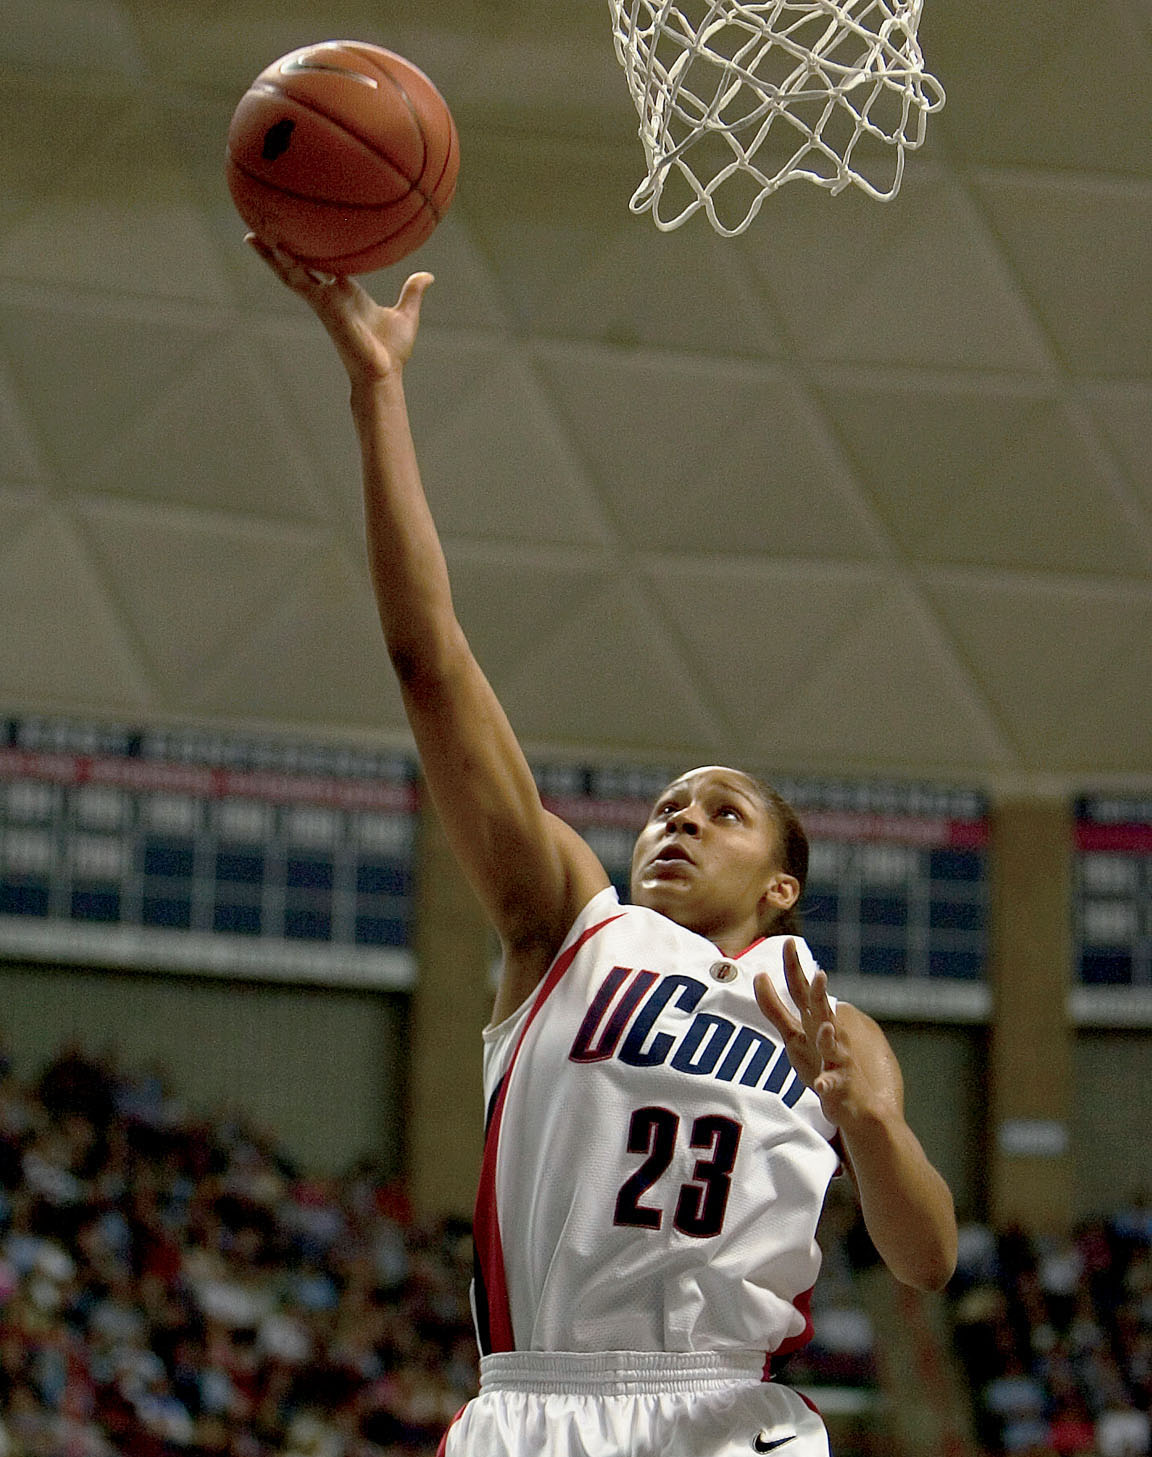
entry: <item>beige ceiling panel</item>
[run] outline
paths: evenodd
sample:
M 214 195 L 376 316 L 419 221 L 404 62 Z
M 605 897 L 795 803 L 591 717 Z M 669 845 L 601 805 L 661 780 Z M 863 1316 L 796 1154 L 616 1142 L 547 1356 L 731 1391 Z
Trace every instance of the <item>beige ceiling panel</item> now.
M 543 546 L 604 544 L 607 533 L 596 501 L 583 475 L 577 451 L 550 406 L 529 358 L 498 350 L 439 349 L 431 340 L 408 392 L 414 400 L 413 413 L 423 472 L 439 526 L 446 535 L 532 542 Z
M 916 604 L 905 593 L 888 591 L 825 651 L 805 681 L 783 698 L 778 711 L 765 726 L 762 755 L 788 769 L 809 766 L 831 772 L 965 775 L 1015 765 L 1016 753 L 982 693 L 958 666 Z
M 1090 573 L 1127 573 L 1144 569 L 1145 554 L 1082 438 L 1057 401 L 1009 389 L 976 386 L 933 393 L 929 387 L 872 389 L 846 385 L 843 376 L 825 376 L 825 400 L 846 448 L 899 549 L 913 560 L 928 563 L 972 563 Z
M 527 659 L 536 664 L 547 660 L 554 639 L 565 632 L 565 625 L 603 595 L 611 576 L 605 562 L 576 553 L 530 551 L 449 541 L 446 548 L 457 614 L 480 664 L 499 695 L 516 680 Z
M 138 102 L 124 81 L 93 81 L 74 72 L 53 76 L 51 66 L 40 70 L 30 58 L 12 54 L 13 35 L 9 29 L 14 12 L 20 12 L 27 24 L 26 37 L 31 48 L 38 40 L 46 55 L 52 53 L 43 33 L 34 33 L 35 9 L 11 3 L 5 7 L 0 35 L 0 114 L 3 118 L 5 144 L 0 150 L 0 192 L 5 202 L 5 219 L 20 217 L 71 185 L 86 172 L 103 139 L 117 131 Z M 9 230 L 6 225 L 0 233 L 0 247 Z
M 221 658 L 231 655 L 328 547 L 326 536 L 306 528 L 277 526 L 234 519 L 207 519 L 194 513 L 104 499 L 78 502 L 75 509 L 110 597 L 132 629 L 143 653 L 170 694 L 182 694 Z
M 406 371 L 406 390 L 423 479 L 443 535 L 557 544 L 592 544 L 605 539 L 598 509 L 529 361 L 498 340 L 446 334 L 432 327 L 419 339 L 418 350 Z M 347 384 L 333 350 L 319 327 L 306 320 L 290 329 L 264 331 L 264 353 L 292 419 L 292 428 L 313 470 L 330 492 L 336 514 L 358 545 L 363 537 L 359 456 L 347 401 Z
M 46 517 L 49 505 L 42 493 L 26 486 L 14 486 L 0 481 L 0 574 L 5 570 L 5 562 L 22 552 L 22 539 L 25 533 L 40 524 Z
M 1060 361 L 1073 376 L 1150 377 L 1152 369 L 1152 182 L 1103 177 L 979 174 L 976 188 L 1027 294 L 1059 350 Z M 1146 108 L 1143 127 L 1146 136 L 1152 115 Z
M 551 399 L 586 462 L 624 540 L 635 550 L 786 556 L 791 553 L 857 559 L 875 554 L 877 533 L 859 504 L 843 465 L 812 406 L 783 372 L 690 360 L 540 347 L 536 352 L 548 376 Z
M 940 574 L 930 587 L 931 596 L 1021 749 L 1021 766 L 1037 772 L 1069 775 L 1124 770 L 1139 774 L 1152 773 L 1152 587 L 1024 578 L 1002 581 L 981 572 Z
M 756 224 L 741 238 L 739 252 L 777 306 L 793 348 L 808 357 L 979 369 L 1030 370 L 1045 365 L 1045 343 L 983 220 L 950 175 L 920 161 L 910 168 L 898 200 L 884 208 L 855 190 L 833 199 L 810 188 L 792 187 L 769 199 Z
M 1152 56 L 1144 0 L 1110 0 L 1086 5 L 1082 0 L 1017 0 L 1009 12 L 996 0 L 969 0 L 960 6 L 947 0 L 926 0 L 921 36 L 929 62 L 949 93 L 947 107 L 931 124 L 947 141 L 949 150 L 975 163 L 1030 165 L 1062 171 L 1080 169 L 1147 175 L 1147 98 L 1152 90 Z
M 13 548 L 3 554 L 0 586 L 0 698 L 8 707 L 67 712 L 155 712 L 159 706 L 137 646 L 69 524 L 48 511 L 33 520 L 18 523 L 22 530 Z
M 563 624 L 536 653 L 529 656 L 505 687 L 504 704 L 522 739 L 529 745 L 568 747 L 599 745 L 602 750 L 648 756 L 683 755 L 706 760 L 730 752 L 732 746 L 723 723 L 707 703 L 655 605 L 647 601 L 631 580 L 618 580 Z
M 0 477 L 11 482 L 36 482 L 45 480 L 50 473 L 32 425 L 26 417 L 0 343 Z
M 1085 389 L 1083 397 L 1108 447 L 1141 505 L 1145 519 L 1152 525 L 1152 381 L 1113 385 L 1094 385 Z
M 258 366 L 247 343 L 228 332 L 204 347 L 159 399 L 126 424 L 123 434 L 104 454 L 92 475 L 92 489 L 110 494 L 273 520 L 316 521 L 325 518 L 329 505 L 312 480 L 290 420 Z
M 745 753 L 760 753 L 775 742 L 775 723 L 846 635 L 853 634 L 859 622 L 876 609 L 887 588 L 884 573 L 874 567 L 850 566 L 815 560 L 755 561 L 749 559 L 709 560 L 687 557 L 648 558 L 644 568 L 670 627 L 682 643 L 710 699 L 719 706 Z
M 12 391 L 44 454 L 71 484 L 86 486 L 93 467 L 143 412 L 151 408 L 173 381 L 188 369 L 190 360 L 215 337 L 214 325 L 168 316 L 128 300 L 46 293 L 26 303 L 0 303 L 0 349 L 6 358 Z M 180 451 L 175 447 L 168 460 L 175 462 Z
M 630 132 L 617 143 L 550 137 L 511 137 L 493 132 L 470 137 L 475 182 L 470 189 L 462 169 L 459 205 L 473 240 L 502 284 L 511 307 L 525 327 L 536 333 L 607 340 L 618 344 L 759 356 L 779 353 L 780 343 L 761 303 L 738 264 L 737 256 L 703 224 L 666 235 L 629 211 L 628 200 L 643 175 L 640 145 L 629 146 Z
M 72 78 L 133 80 L 141 76 L 142 64 L 137 32 L 128 7 L 119 0 L 38 0 L 35 6 L 8 3 L 4 8 L 4 34 L 3 53 L 8 63 L 41 75 L 65 73 Z
M 250 624 L 250 628 L 200 681 L 189 680 L 172 708 L 246 726 L 262 725 L 338 737 L 367 733 L 399 741 L 407 736 L 399 694 L 388 661 L 366 576 L 353 570 L 340 552 L 331 550 L 314 554 L 297 577 L 285 581 L 278 602 Z
M 76 145 L 77 156 L 65 175 L 28 181 L 27 210 L 7 223 L 0 239 L 0 274 L 60 286 L 221 303 L 228 295 L 213 242 L 182 176 L 169 157 L 154 113 L 146 105 L 125 107 L 110 126 L 93 126 L 84 97 L 66 92 L 57 107 L 61 125 Z
M 357 544 L 362 540 L 362 519 L 360 458 L 349 406 L 347 377 L 331 344 L 305 305 L 275 280 L 271 282 L 294 310 L 291 319 L 262 315 L 239 316 L 241 326 L 248 319 L 249 333 L 247 345 L 258 357 L 258 374 L 263 378 L 266 397 L 264 408 L 279 415 L 279 427 L 298 457 L 297 467 L 323 493 L 330 519 L 337 521 Z

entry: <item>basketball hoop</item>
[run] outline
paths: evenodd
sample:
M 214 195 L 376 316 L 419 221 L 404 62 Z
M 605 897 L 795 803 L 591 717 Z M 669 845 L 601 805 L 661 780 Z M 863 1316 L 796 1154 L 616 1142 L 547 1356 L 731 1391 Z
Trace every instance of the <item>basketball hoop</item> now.
M 648 174 L 629 202 L 633 213 L 650 212 L 658 228 L 670 232 L 702 207 L 715 231 L 726 237 L 744 232 L 769 194 L 791 179 L 806 179 L 836 194 L 853 183 L 879 201 L 894 198 L 903 178 L 904 153 L 922 145 L 927 115 L 944 106 L 943 87 L 925 71 L 917 35 L 923 0 L 680 0 L 609 0 L 615 49 L 639 115 Z

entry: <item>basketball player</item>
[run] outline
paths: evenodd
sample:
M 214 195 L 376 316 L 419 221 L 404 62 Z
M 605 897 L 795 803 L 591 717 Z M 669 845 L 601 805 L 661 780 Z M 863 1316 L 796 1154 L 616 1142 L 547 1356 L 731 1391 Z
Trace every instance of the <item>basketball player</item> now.
M 281 279 L 312 307 L 331 336 L 351 380 L 351 408 L 362 452 L 368 550 L 383 631 L 431 794 L 455 853 L 503 942 L 503 966 L 491 1024 L 484 1032 L 488 1123 L 476 1218 L 475 1316 L 481 1349 L 481 1391 L 445 1434 L 444 1457 L 737 1457 L 779 1451 L 783 1457 L 828 1457 L 821 1417 L 794 1391 L 770 1379 L 772 1363 L 809 1336 L 808 1302 L 820 1262 L 814 1232 L 829 1179 L 842 1167 L 855 1183 L 873 1242 L 898 1279 L 922 1288 L 942 1287 L 955 1267 L 956 1231 L 951 1195 L 903 1118 L 900 1069 L 877 1023 L 831 996 L 792 919 L 808 865 L 805 835 L 788 806 L 752 777 L 726 766 L 702 766 L 675 779 L 657 800 L 635 846 L 631 905 L 621 906 L 598 859 L 574 830 L 544 809 L 523 752 L 455 617 L 444 557 L 421 486 L 402 385 L 430 275 L 411 275 L 393 308 L 380 307 L 353 279 L 326 280 L 250 239 Z

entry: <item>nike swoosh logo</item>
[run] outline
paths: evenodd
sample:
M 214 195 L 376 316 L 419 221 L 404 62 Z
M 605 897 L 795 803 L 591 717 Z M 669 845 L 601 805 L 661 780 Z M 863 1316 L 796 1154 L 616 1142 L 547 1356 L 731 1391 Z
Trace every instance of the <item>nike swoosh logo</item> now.
M 767 1453 L 772 1452 L 795 1439 L 795 1434 L 772 1440 L 766 1440 L 762 1432 L 753 1441 L 753 1450 L 758 1453 Z

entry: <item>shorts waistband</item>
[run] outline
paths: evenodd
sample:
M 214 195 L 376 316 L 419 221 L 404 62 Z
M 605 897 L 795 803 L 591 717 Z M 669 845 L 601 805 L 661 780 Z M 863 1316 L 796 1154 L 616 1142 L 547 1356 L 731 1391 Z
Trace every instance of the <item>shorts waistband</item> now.
M 584 1353 L 552 1352 L 501 1352 L 480 1357 L 480 1383 L 483 1390 L 507 1390 L 540 1394 L 609 1395 L 636 1395 L 698 1391 L 727 1385 L 760 1383 L 768 1379 L 766 1353 L 736 1350 L 721 1352 L 606 1352 Z

